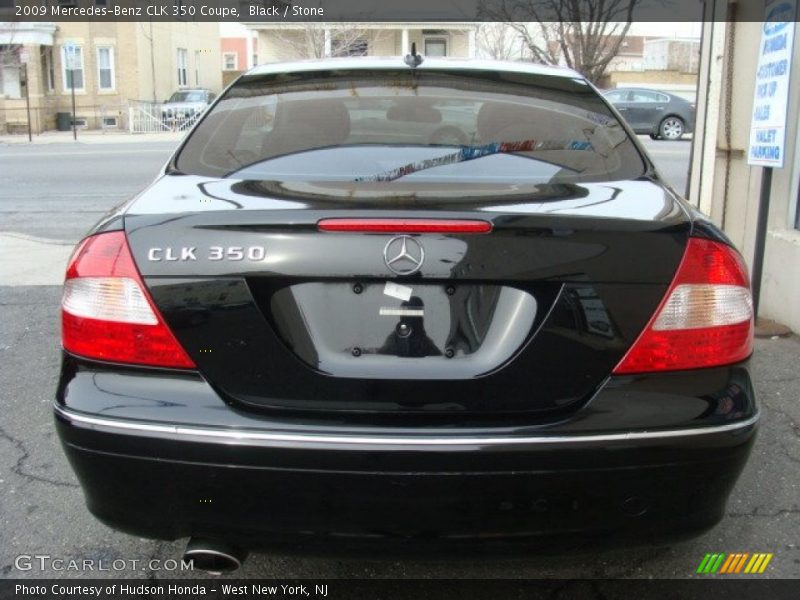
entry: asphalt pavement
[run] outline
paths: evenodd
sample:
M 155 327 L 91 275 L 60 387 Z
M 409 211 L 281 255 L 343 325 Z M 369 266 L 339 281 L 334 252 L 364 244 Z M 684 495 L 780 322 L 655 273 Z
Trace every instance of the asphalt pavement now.
M 0 230 L 21 233 L 46 238 L 73 241 L 78 240 L 88 228 L 112 207 L 128 199 L 150 182 L 176 146 L 176 141 L 163 142 L 90 144 L 73 143 L 38 145 L 0 145 Z
M 20 145 L 0 147 L 0 313 L 0 577 L 199 577 L 200 573 L 164 571 L 144 566 L 151 560 L 179 559 L 185 541 L 163 542 L 140 539 L 111 530 L 94 519 L 84 507 L 82 494 L 59 446 L 52 424 L 51 404 L 58 372 L 60 274 L 72 244 L 106 211 L 148 183 L 174 147 L 175 141 L 138 143 Z M 409 577 L 484 578 L 691 577 L 707 552 L 771 552 L 775 555 L 764 577 L 800 577 L 800 371 L 800 338 L 758 340 L 752 370 L 762 409 L 761 429 L 751 459 L 737 485 L 722 524 L 694 540 L 661 547 L 641 547 L 574 556 L 535 556 L 507 559 L 396 560 L 325 558 L 304 558 L 264 554 L 252 555 L 237 576 L 269 578 L 310 578 Z M 689 143 L 646 142 L 662 172 L 678 190 L 684 190 Z M 29 563 L 21 555 L 81 560 L 129 561 L 123 570 L 79 573 L 68 570 L 40 569 L 35 560 L 28 571 L 19 569 Z

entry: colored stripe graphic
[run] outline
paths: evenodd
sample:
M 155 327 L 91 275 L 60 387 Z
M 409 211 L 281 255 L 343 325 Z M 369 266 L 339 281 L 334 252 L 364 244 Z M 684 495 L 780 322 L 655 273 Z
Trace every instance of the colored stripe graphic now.
M 717 573 L 727 555 L 724 553 L 715 553 L 713 554 L 706 554 L 703 560 L 697 570 L 697 573 L 712 574 Z
M 774 554 L 768 553 L 760 553 L 752 555 L 753 557 L 745 569 L 744 573 L 763 573 L 771 559 Z
M 737 567 L 741 561 L 743 554 L 741 553 L 732 553 L 729 558 L 729 562 L 726 561 L 726 565 L 720 573 L 734 573 Z
M 744 573 L 751 573 L 756 566 L 756 568 L 761 559 L 762 555 L 758 553 L 754 554 L 749 562 L 745 568 Z
M 764 573 L 767 567 L 774 555 L 771 553 L 756 553 L 752 554 L 748 553 L 737 552 L 728 554 L 724 553 L 707 553 L 697 568 L 696 573 L 701 574 L 757 574 Z
M 720 570 L 720 573 L 729 573 L 731 567 L 735 562 L 738 557 L 738 554 L 729 554 L 723 565 Z
M 743 553 L 740 558 L 736 566 L 735 573 L 740 573 L 745 564 L 746 561 L 750 555 L 749 553 Z
M 701 562 L 696 571 L 696 573 L 706 573 L 705 569 L 710 560 L 711 556 L 712 555 L 707 553 Z
M 725 553 L 720 553 L 719 556 L 710 572 L 713 573 L 717 573 L 717 572 L 721 566 L 726 555 Z
M 771 560 L 773 556 L 773 553 L 767 553 L 765 557 L 764 561 L 762 562 L 759 570 L 758 573 L 764 573 L 765 570 L 767 566 Z
M 709 561 L 704 570 L 704 573 L 711 573 L 714 565 L 719 555 L 717 553 L 713 553 Z

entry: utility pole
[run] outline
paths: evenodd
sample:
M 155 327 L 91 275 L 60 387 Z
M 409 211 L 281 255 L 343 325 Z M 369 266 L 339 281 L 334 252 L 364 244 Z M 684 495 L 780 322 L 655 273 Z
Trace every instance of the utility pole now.
M 149 38 L 150 53 L 151 69 L 151 81 L 153 93 L 153 104 L 157 104 L 156 79 L 155 61 L 154 50 L 153 27 L 153 22 L 151 18 L 149 25 L 149 29 L 150 33 Z
M 26 107 L 27 119 L 27 123 L 29 142 L 32 142 L 32 125 L 31 120 L 30 99 L 28 69 L 29 54 L 27 50 L 23 49 L 20 54 L 20 60 L 22 64 L 23 72 L 23 79 L 25 90 Z
M 64 47 L 64 51 L 67 69 L 69 73 L 70 79 L 72 114 L 72 121 L 73 137 L 77 142 L 76 108 L 75 93 L 75 67 L 77 48 L 76 44 L 73 42 L 68 42 Z
M 70 69 L 71 87 L 71 93 L 72 115 L 72 119 L 73 137 L 76 142 L 77 140 L 76 110 L 75 91 L 75 77 L 74 70 L 75 72 L 74 66 Z
M 25 92 L 26 100 L 26 107 L 28 127 L 28 132 L 29 142 L 32 142 L 32 127 L 31 120 L 30 97 L 29 85 L 28 70 L 28 64 L 24 63 L 23 67 L 24 67 Z

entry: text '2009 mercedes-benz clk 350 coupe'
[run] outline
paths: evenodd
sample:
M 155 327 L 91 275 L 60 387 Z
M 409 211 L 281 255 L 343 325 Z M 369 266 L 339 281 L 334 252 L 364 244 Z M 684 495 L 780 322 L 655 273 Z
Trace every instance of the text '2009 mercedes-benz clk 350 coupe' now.
M 63 364 L 55 407 L 57 429 L 93 514 L 118 530 L 160 539 L 193 538 L 188 554 L 210 568 L 233 567 L 248 548 L 377 547 L 383 549 L 534 547 L 543 540 L 659 539 L 699 532 L 717 523 L 754 440 L 758 414 L 747 364 L 752 349 L 753 313 L 747 272 L 740 256 L 723 234 L 665 184 L 619 115 L 584 78 L 571 71 L 521 64 L 367 58 L 266 65 L 244 74 L 206 111 L 153 184 L 103 220 L 77 248 L 68 266 L 63 297 Z

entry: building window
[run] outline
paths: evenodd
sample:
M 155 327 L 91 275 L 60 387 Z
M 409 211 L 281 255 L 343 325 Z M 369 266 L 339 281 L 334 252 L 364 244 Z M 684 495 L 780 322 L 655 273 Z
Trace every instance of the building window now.
M 184 87 L 188 85 L 188 53 L 187 49 L 179 48 L 177 50 L 177 78 L 179 87 Z
M 53 91 L 55 87 L 54 65 L 52 47 L 50 46 L 40 46 L 40 63 L 42 71 L 41 75 L 43 86 L 46 91 Z
M 118 128 L 118 121 L 117 117 L 102 117 L 102 128 Z
M 223 70 L 228 71 L 234 71 L 238 70 L 238 58 L 237 53 L 229 53 L 227 52 L 223 54 Z
M 111 47 L 97 47 L 98 88 L 102 91 L 110 91 L 115 89 L 114 49 Z
M 17 45 L 0 45 L 0 95 L 4 95 L 10 98 L 20 98 L 22 89 L 21 85 L 19 53 L 21 46 Z
M 627 90 L 621 90 L 610 92 L 605 94 L 606 99 L 613 103 L 627 102 L 629 97 L 630 92 Z
M 447 56 L 447 40 L 443 38 L 425 38 L 425 55 L 431 57 L 443 57 Z
M 74 52 L 71 53 L 71 62 L 67 52 L 67 48 L 63 45 L 61 48 L 62 72 L 65 91 L 72 91 L 74 81 L 74 88 L 77 92 L 85 90 L 84 75 L 84 59 L 82 46 L 74 46 Z
M 669 103 L 669 97 L 659 93 L 651 91 L 637 90 L 631 91 L 631 97 L 630 102 L 643 103 Z
M 200 87 L 200 56 L 203 51 L 197 50 L 194 52 L 195 66 L 194 74 L 195 76 L 195 86 Z
M 252 56 L 252 64 L 253 66 L 257 66 L 258 64 L 258 54 L 256 53 L 255 52 Z

